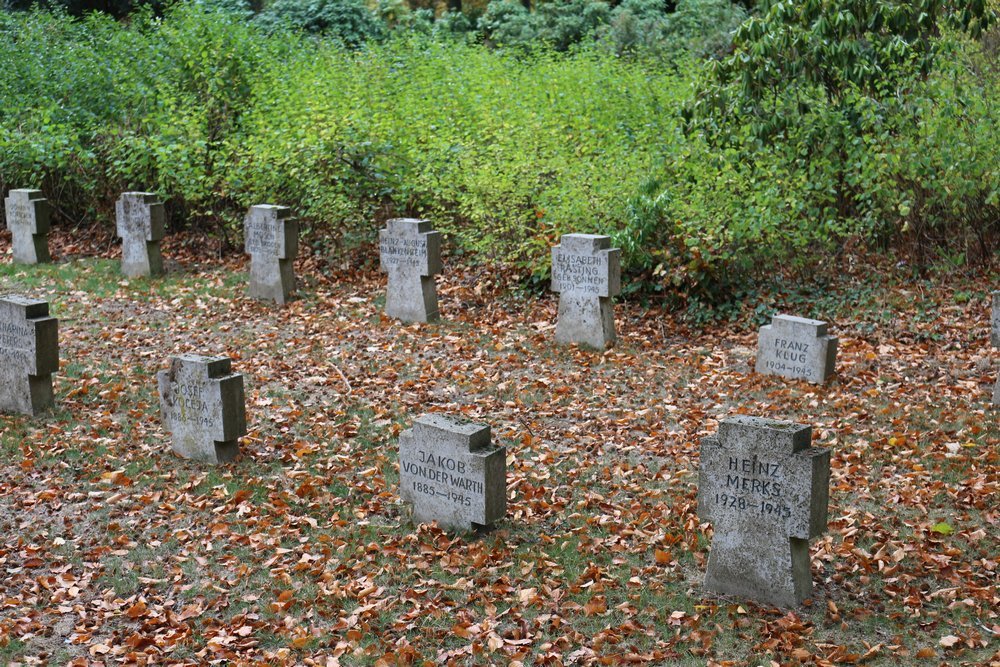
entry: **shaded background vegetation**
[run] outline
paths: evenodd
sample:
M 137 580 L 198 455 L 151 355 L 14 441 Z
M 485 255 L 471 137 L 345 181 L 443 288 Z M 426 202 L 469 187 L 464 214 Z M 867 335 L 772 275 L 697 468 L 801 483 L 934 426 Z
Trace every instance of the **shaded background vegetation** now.
M 861 1 L 733 4 L 727 0 L 627 0 L 615 5 L 593 0 L 407 6 L 398 0 L 277 0 L 265 7 L 240 0 L 132 6 L 123 0 L 94 6 L 74 0 L 0 14 L 0 188 L 42 187 L 65 224 L 96 220 L 112 225 L 113 203 L 123 189 L 154 189 L 167 197 L 173 226 L 204 225 L 233 242 L 247 206 L 264 202 L 292 205 L 307 225 L 311 244 L 334 251 L 369 242 L 383 219 L 404 214 L 430 217 L 469 261 L 504 262 L 534 281 L 547 275 L 548 249 L 562 232 L 609 232 L 621 247 L 633 289 L 695 304 L 723 303 L 780 265 L 808 273 L 835 267 L 843 251 L 856 247 L 903 250 L 918 268 L 943 261 L 955 266 L 994 260 L 1000 228 L 998 33 L 989 20 L 997 7 L 979 3 Z

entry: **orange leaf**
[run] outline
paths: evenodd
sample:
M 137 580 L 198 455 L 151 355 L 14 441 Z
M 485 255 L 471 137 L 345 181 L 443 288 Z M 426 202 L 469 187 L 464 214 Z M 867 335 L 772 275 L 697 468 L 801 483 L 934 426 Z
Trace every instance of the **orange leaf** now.
M 672 559 L 670 553 L 664 550 L 656 549 L 654 552 L 655 562 L 661 565 L 665 565 L 670 563 Z
M 145 602 L 139 601 L 129 608 L 126 612 L 127 616 L 132 619 L 136 619 L 144 615 L 147 610 L 147 606 Z

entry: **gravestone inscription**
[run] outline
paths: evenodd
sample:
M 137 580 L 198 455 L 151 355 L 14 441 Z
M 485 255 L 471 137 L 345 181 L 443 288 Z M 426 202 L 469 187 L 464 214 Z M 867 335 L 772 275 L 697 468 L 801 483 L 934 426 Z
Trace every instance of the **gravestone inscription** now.
M 610 247 L 610 236 L 587 234 L 568 234 L 562 236 L 560 244 L 552 247 L 552 280 L 551 289 L 560 294 L 555 338 L 557 342 L 566 344 L 577 343 L 601 349 L 613 344 L 616 337 L 612 298 L 621 292 L 620 269 L 620 249 Z
M 827 322 L 787 315 L 775 315 L 770 324 L 762 327 L 759 332 L 756 371 L 762 374 L 776 375 L 793 379 L 803 379 L 813 383 L 821 384 L 834 373 L 838 339 L 827 334 Z
M 124 192 L 116 203 L 117 234 L 122 240 L 122 272 L 129 277 L 163 275 L 163 262 L 159 243 L 165 235 L 165 216 L 163 204 L 159 201 L 156 194 L 145 192 Z
M 34 415 L 54 405 L 51 373 L 59 371 L 58 320 L 49 316 L 49 302 L 18 295 L 6 295 L 0 298 L 0 410 Z
M 427 322 L 437 320 L 439 315 L 434 275 L 442 271 L 441 256 L 441 236 L 439 232 L 432 230 L 429 221 L 412 219 L 390 219 L 379 233 L 381 269 L 388 274 L 386 304 L 386 314 L 406 322 Z
M 712 523 L 714 531 L 704 587 L 717 593 L 743 596 L 778 606 L 796 606 L 810 595 L 812 588 L 808 540 L 821 534 L 826 528 L 830 471 L 829 450 L 811 447 L 811 427 L 790 422 L 745 416 L 722 420 L 716 436 L 703 439 L 700 449 L 700 467 L 698 491 L 698 516 Z
M 173 449 L 183 457 L 208 462 L 217 463 L 233 460 L 239 452 L 238 438 L 247 433 L 243 375 L 231 372 L 231 361 L 228 357 L 184 354 L 171 358 L 169 369 L 160 371 L 157 375 L 162 417 L 165 426 L 171 433 Z
M 13 259 L 18 264 L 33 264 L 50 262 L 51 258 L 48 247 L 48 235 L 50 227 L 51 206 L 40 190 L 26 189 L 12 189 L 5 201 L 6 224 L 12 233 Z
M 400 497 L 412 507 L 414 523 L 437 521 L 442 528 L 469 530 L 477 526 L 487 526 L 503 518 L 506 510 L 506 448 L 491 446 L 490 426 L 464 422 L 443 415 L 429 414 L 417 419 L 411 428 L 401 433 L 399 441 Z
M 269 205 L 257 205 L 251 207 L 245 218 L 245 250 L 251 257 L 249 295 L 253 298 L 273 301 L 278 304 L 285 304 L 295 287 L 293 264 L 298 251 L 299 226 L 288 207 Z

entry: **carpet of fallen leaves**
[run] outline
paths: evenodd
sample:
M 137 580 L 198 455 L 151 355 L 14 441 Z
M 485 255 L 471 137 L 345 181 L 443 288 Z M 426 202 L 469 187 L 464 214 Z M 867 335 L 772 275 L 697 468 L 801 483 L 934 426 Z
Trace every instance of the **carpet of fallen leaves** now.
M 161 280 L 124 280 L 105 232 L 53 232 L 54 266 L 11 266 L 8 234 L 0 239 L 0 288 L 47 298 L 60 321 L 61 371 L 55 378 L 56 410 L 42 418 L 0 415 L 0 663 L 31 665 L 266 665 L 1000 664 L 998 414 L 987 406 L 998 363 L 989 345 L 988 293 L 996 274 L 934 281 L 881 280 L 894 266 L 845 273 L 821 305 L 799 302 L 801 315 L 824 315 L 841 341 L 837 376 L 824 387 L 752 374 L 758 318 L 691 331 L 669 312 L 636 303 L 616 305 L 620 344 L 603 353 L 553 345 L 556 297 L 520 294 L 490 268 L 448 265 L 438 282 L 443 323 L 405 326 L 382 316 L 384 280 L 370 255 L 353 267 L 333 267 L 308 254 L 297 262 L 302 298 L 281 309 L 245 298 L 245 256 L 209 257 L 201 238 L 171 237 L 165 243 L 169 274 Z M 696 517 L 697 443 L 736 412 L 813 424 L 815 444 L 833 452 L 829 531 L 811 544 L 814 597 L 791 612 L 704 593 L 701 586 L 712 531 Z M 492 531 L 462 536 L 408 523 L 396 490 L 398 433 L 426 410 L 455 414 L 492 425 L 494 440 L 508 447 L 508 516 Z M 159 419 L 154 373 L 181 352 L 229 355 L 246 380 L 249 429 L 237 462 L 216 468 L 174 456 Z

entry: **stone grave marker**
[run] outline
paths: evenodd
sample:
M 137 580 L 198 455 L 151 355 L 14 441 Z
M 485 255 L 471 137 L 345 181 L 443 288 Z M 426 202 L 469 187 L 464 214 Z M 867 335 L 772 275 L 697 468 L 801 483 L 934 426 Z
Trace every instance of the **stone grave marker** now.
M 612 298 L 621 292 L 620 249 L 610 247 L 610 236 L 587 234 L 567 234 L 562 236 L 560 244 L 552 247 L 552 280 L 551 289 L 560 294 L 555 338 L 557 342 L 565 344 L 578 343 L 601 349 L 614 344 L 616 337 Z
M 49 304 L 45 301 L 17 295 L 0 296 L 0 410 L 34 415 L 54 405 L 51 374 L 58 371 L 59 362 L 58 339 L 58 319 L 49 316 Z
M 249 295 L 253 298 L 273 301 L 278 304 L 285 304 L 295 286 L 293 263 L 298 251 L 299 226 L 288 207 L 269 205 L 257 205 L 251 207 L 245 218 L 245 250 L 251 257 L 249 285 Z
M 491 446 L 490 426 L 459 421 L 443 415 L 427 414 L 418 418 L 411 428 L 401 433 L 399 441 L 400 497 L 412 507 L 414 523 L 437 521 L 442 528 L 467 531 L 476 526 L 487 526 L 504 517 L 506 509 L 506 448 Z
M 762 374 L 776 375 L 793 379 L 803 379 L 813 383 L 822 384 L 834 373 L 838 339 L 827 334 L 827 322 L 787 315 L 775 315 L 770 325 L 763 326 L 759 332 L 756 371 Z
M 406 322 L 427 322 L 437 320 L 439 316 L 436 289 L 433 276 L 442 270 L 441 257 L 441 234 L 432 230 L 429 221 L 412 219 L 390 219 L 379 233 L 381 269 L 388 274 L 386 314 Z
M 48 235 L 50 228 L 51 207 L 40 190 L 26 189 L 12 189 L 5 201 L 6 223 L 12 234 L 13 258 L 16 263 L 25 264 L 33 264 L 50 262 L 51 258 L 48 247 Z
M 228 357 L 184 354 L 171 358 L 170 369 L 160 371 L 157 376 L 163 422 L 171 434 L 173 449 L 183 457 L 207 462 L 218 463 L 233 460 L 239 452 L 238 438 L 247 433 L 243 375 L 231 372 L 231 361 Z
M 830 471 L 829 450 L 811 447 L 811 427 L 784 421 L 744 416 L 738 416 L 721 421 L 717 435 L 703 440 L 700 449 L 700 468 L 698 492 L 698 516 L 712 523 L 714 531 L 704 587 L 717 593 L 743 596 L 777 606 L 788 607 L 798 605 L 811 594 L 812 586 L 808 541 L 826 530 Z
M 156 194 L 144 192 L 124 192 L 116 203 L 117 233 L 122 239 L 122 272 L 129 277 L 163 275 L 163 264 L 160 243 L 165 234 L 165 217 L 163 204 L 159 201 Z

